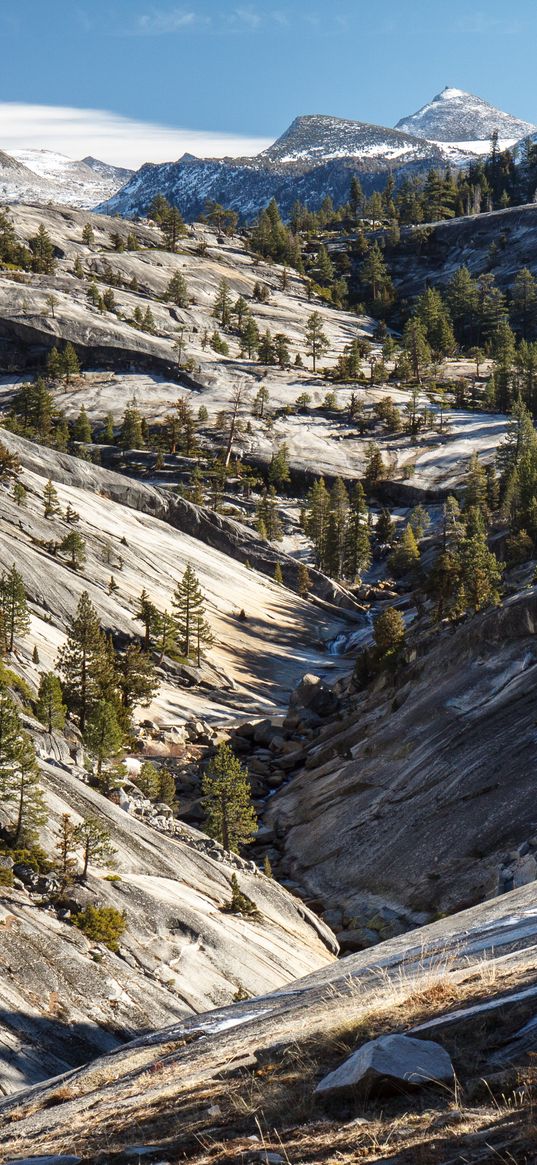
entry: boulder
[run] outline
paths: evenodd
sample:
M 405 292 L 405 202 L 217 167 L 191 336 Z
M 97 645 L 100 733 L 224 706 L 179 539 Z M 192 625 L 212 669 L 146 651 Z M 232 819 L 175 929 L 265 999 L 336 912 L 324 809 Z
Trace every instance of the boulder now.
M 318 716 L 324 718 L 332 715 L 338 710 L 339 704 L 338 698 L 331 688 L 319 677 L 308 673 L 303 678 L 301 682 L 291 695 L 289 705 L 290 710 L 306 709 Z
M 454 1073 L 453 1066 L 449 1055 L 439 1043 L 396 1034 L 378 1038 L 363 1045 L 336 1069 L 321 1080 L 315 1091 L 316 1095 L 322 1098 L 338 1097 L 358 1088 L 368 1091 L 376 1084 L 396 1086 L 417 1086 L 452 1083 Z

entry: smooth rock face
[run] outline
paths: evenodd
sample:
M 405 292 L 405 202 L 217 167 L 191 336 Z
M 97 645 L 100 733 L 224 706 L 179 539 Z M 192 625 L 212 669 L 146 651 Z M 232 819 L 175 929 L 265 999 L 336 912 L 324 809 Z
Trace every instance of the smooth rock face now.
M 377 1083 L 384 1082 L 394 1084 L 418 1086 L 435 1083 L 449 1083 L 454 1078 L 453 1066 L 447 1052 L 436 1042 L 416 1039 L 397 1034 L 370 1041 L 361 1047 L 334 1071 L 325 1077 L 316 1087 L 316 1095 L 323 1097 L 332 1097 L 358 1087 L 368 1089 Z

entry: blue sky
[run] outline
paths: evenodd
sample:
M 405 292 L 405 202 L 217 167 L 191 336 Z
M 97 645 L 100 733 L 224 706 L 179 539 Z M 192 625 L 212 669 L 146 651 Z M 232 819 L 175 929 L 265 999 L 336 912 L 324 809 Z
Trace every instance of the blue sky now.
M 0 102 L 11 104 L 0 107 L 0 148 L 15 143 L 35 145 L 30 129 L 46 137 L 42 144 L 65 144 L 60 113 L 40 117 L 22 106 L 66 107 L 70 114 L 69 133 L 80 138 L 79 154 L 96 151 L 83 146 L 87 139 L 110 157 L 115 141 L 122 142 L 122 162 L 136 161 L 136 137 L 147 150 L 143 132 L 131 124 L 92 115 L 73 120 L 73 109 L 103 110 L 135 122 L 152 122 L 153 153 L 175 157 L 182 145 L 200 147 L 195 152 L 237 152 L 276 137 L 298 113 L 321 112 L 393 125 L 400 117 L 415 110 L 446 85 L 471 90 L 514 114 L 537 123 L 537 89 L 534 83 L 534 60 L 537 43 L 537 5 L 534 0 L 493 0 L 475 5 L 465 0 L 385 0 L 376 4 L 365 0 L 149 0 L 0 0 Z M 189 130 L 185 138 L 158 134 L 158 126 Z M 217 151 L 221 134 L 231 135 Z

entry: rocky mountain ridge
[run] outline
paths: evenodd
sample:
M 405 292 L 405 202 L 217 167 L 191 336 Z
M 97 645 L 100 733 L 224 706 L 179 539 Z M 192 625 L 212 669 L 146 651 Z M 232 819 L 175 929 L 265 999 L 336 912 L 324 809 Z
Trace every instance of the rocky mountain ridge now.
M 439 94 L 413 114 L 402 118 L 396 125 L 396 130 L 439 143 L 452 143 L 470 152 L 480 153 L 479 143 L 486 143 L 488 148 L 493 133 L 498 132 L 499 147 L 505 149 L 536 131 L 535 125 L 507 114 L 475 95 L 453 87 L 445 87 Z
M 131 179 L 133 172 L 125 168 L 117 167 L 90 157 L 77 162 L 62 154 L 50 150 L 26 149 L 17 149 L 10 152 L 0 151 L 0 204 L 13 202 L 32 203 L 52 203 L 88 208 L 105 199 L 110 197 Z
M 315 210 L 329 194 L 337 207 L 347 200 L 351 175 L 357 174 L 367 194 L 383 187 L 389 174 L 397 181 L 404 175 L 409 177 L 446 164 L 463 165 L 472 158 L 490 152 L 490 136 L 499 129 L 501 149 L 513 145 L 536 129 L 532 124 L 505 114 L 483 100 L 461 90 L 447 88 L 415 114 L 400 120 L 395 129 L 324 115 L 299 116 L 275 143 L 255 158 L 234 159 L 197 159 L 189 155 L 171 163 L 143 166 L 120 192 L 96 209 L 105 213 L 132 217 L 145 215 L 156 193 L 162 193 L 179 208 L 189 222 L 199 216 L 208 200 L 218 201 L 248 222 L 274 197 L 287 218 L 296 199 Z

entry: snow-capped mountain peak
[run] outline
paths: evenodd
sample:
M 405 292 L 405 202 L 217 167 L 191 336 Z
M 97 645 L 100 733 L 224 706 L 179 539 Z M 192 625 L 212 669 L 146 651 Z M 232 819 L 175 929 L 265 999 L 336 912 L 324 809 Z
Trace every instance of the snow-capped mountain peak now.
M 397 124 L 396 129 L 430 141 L 463 144 L 489 141 L 494 132 L 498 131 L 501 146 L 505 148 L 535 131 L 535 126 L 504 112 L 475 95 L 454 87 L 446 87 L 429 102 L 414 113 L 400 120 Z M 483 152 L 477 149 L 473 152 Z
M 9 154 L 0 151 L 0 202 L 50 202 L 90 208 L 103 198 L 110 197 L 132 177 L 132 171 L 111 166 L 92 158 L 76 161 L 56 151 L 29 148 L 11 150 Z
M 298 116 L 275 143 L 258 156 L 262 159 L 278 164 L 324 162 L 339 158 L 354 158 L 367 159 L 381 156 L 393 160 L 424 156 L 426 149 L 420 142 L 399 131 L 363 122 L 316 114 Z

